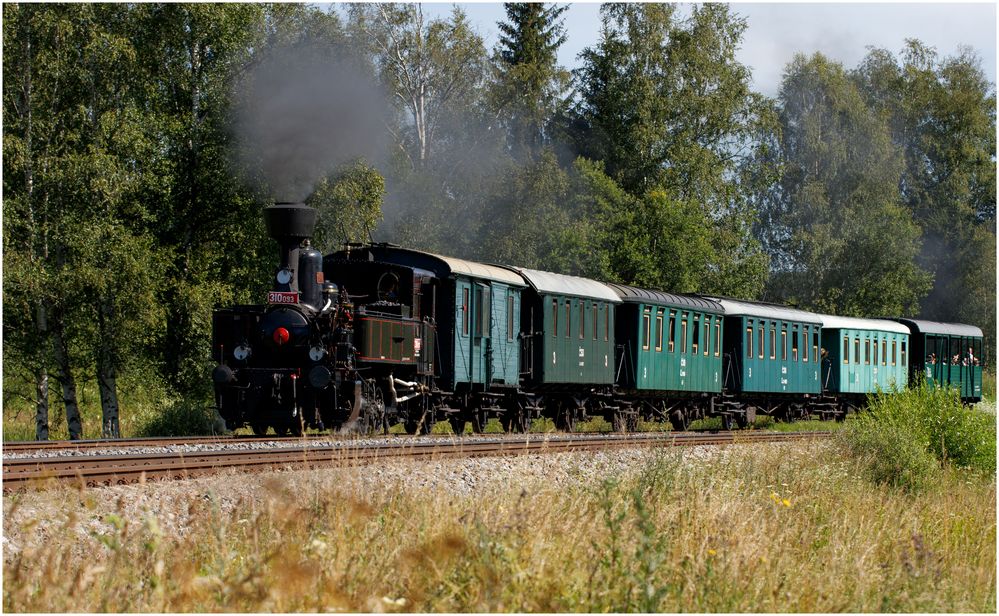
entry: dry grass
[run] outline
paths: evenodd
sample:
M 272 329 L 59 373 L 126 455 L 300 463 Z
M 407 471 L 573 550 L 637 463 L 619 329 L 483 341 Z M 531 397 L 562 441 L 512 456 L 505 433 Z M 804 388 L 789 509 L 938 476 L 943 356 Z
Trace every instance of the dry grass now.
M 965 471 L 941 470 L 936 487 L 914 495 L 866 481 L 860 468 L 831 442 L 788 446 L 739 446 L 704 458 L 670 449 L 650 454 L 641 468 L 599 481 L 573 475 L 484 482 L 468 493 L 399 480 L 371 481 L 371 471 L 358 470 L 359 482 L 336 472 L 271 474 L 236 481 L 257 484 L 240 496 L 194 490 L 173 500 L 156 498 L 144 517 L 130 509 L 129 490 L 78 493 L 68 490 L 48 495 L 52 507 L 37 507 L 38 497 L 5 498 L 4 534 L 17 548 L 5 545 L 3 604 L 4 611 L 670 611 L 899 611 L 994 612 L 996 608 L 996 557 L 995 480 Z M 117 503 L 100 501 L 96 494 L 121 494 Z M 183 532 L 161 530 L 182 520 Z

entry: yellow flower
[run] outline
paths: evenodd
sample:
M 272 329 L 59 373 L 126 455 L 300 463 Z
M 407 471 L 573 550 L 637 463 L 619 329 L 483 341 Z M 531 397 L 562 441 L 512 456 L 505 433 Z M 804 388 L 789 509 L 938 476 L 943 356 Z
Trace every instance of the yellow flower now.
M 786 507 L 791 507 L 791 502 L 790 500 L 785 498 L 785 499 L 782 500 L 783 505 Z
M 710 556 L 714 556 L 717 554 L 716 550 L 712 549 L 708 549 L 706 553 Z

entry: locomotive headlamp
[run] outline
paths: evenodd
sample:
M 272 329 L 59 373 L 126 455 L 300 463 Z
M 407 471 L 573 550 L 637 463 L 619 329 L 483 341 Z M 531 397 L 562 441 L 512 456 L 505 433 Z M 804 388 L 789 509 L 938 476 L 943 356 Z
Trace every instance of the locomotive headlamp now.
M 326 353 L 326 351 L 324 347 L 318 345 L 316 346 L 312 346 L 309 351 L 309 355 L 310 359 L 314 361 L 318 361 L 322 360 Z
M 252 353 L 251 348 L 246 345 L 240 345 L 233 349 L 233 357 L 239 361 L 243 361 L 250 357 Z
M 290 339 L 290 333 L 285 327 L 279 327 L 274 330 L 273 337 L 274 342 L 279 346 L 286 344 Z
M 280 269 L 276 275 L 276 279 L 279 284 L 288 284 L 292 279 L 293 275 L 291 270 L 287 269 Z

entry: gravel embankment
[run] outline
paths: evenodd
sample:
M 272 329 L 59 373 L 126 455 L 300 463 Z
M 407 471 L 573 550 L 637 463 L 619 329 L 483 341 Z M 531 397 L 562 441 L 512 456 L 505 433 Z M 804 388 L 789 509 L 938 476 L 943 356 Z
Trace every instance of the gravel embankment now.
M 18 459 L 89 456 L 181 453 L 185 454 L 224 451 L 246 451 L 285 448 L 298 448 L 303 445 L 314 448 L 331 448 L 335 449 L 387 445 L 415 446 L 438 443 L 450 443 L 456 440 L 453 436 L 377 436 L 361 438 L 353 437 L 336 437 L 302 440 L 293 439 L 271 440 L 262 439 L 254 441 L 194 443 L 178 445 L 152 445 L 107 448 L 65 449 L 49 449 L 26 452 L 2 451 L 3 459 Z M 522 439 L 523 435 L 466 435 L 460 438 L 461 442 L 486 443 Z M 577 438 L 581 435 L 545 434 L 532 435 L 537 441 L 553 441 Z M 594 438 L 615 437 L 607 434 L 594 434 Z
M 398 461 L 347 468 L 255 473 L 251 474 L 229 473 L 182 481 L 152 482 L 144 485 L 114 486 L 81 491 L 66 488 L 4 496 L 3 549 L 5 562 L 27 546 L 66 532 L 83 536 L 108 530 L 107 515 L 115 514 L 132 524 L 142 524 L 152 515 L 166 536 L 182 537 L 187 530 L 192 516 L 191 502 L 201 498 L 225 515 L 270 497 L 291 498 L 318 490 L 336 490 L 361 496 L 387 491 L 430 492 L 439 496 L 462 498 L 467 496 L 486 497 L 516 489 L 529 491 L 584 485 L 596 485 L 601 479 L 641 468 L 651 452 L 647 448 L 501 457 L 448 459 L 433 461 Z M 689 462 L 726 454 L 727 448 L 699 446 L 673 450 Z

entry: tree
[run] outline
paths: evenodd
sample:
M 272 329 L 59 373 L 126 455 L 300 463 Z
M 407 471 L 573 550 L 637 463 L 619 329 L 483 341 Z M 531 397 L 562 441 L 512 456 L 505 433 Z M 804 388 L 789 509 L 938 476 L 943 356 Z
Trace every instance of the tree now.
M 307 203 L 319 210 L 314 240 L 316 248 L 324 253 L 330 253 L 340 249 L 344 243 L 354 241 L 365 241 L 382 217 L 381 208 L 385 193 L 384 179 L 378 172 L 359 162 L 343 168 L 320 181 Z
M 483 79 L 485 62 L 485 53 L 482 40 L 472 29 L 463 11 L 456 5 L 449 20 L 434 19 L 426 21 L 420 4 L 358 4 L 350 6 L 350 14 L 354 29 L 365 34 L 376 57 L 382 80 L 387 86 L 398 109 L 409 117 L 396 129 L 396 141 L 412 167 L 424 166 L 439 148 L 438 132 L 450 113 L 472 100 Z
M 780 91 L 782 159 L 785 171 L 769 219 L 784 227 L 779 236 L 780 252 L 775 255 L 771 289 L 778 299 L 819 311 L 856 316 L 877 316 L 903 314 L 914 309 L 928 288 L 931 277 L 914 262 L 919 250 L 919 228 L 899 202 L 898 191 L 903 161 L 883 118 L 871 112 L 843 67 L 818 53 L 809 58 L 799 55 L 787 66 Z
M 916 40 L 908 40 L 899 58 L 884 49 L 872 49 L 853 75 L 870 107 L 884 117 L 891 128 L 891 138 L 904 155 L 904 169 L 897 187 L 902 201 L 923 230 L 924 240 L 919 257 L 920 265 L 935 274 L 933 287 L 921 303 L 920 315 L 933 320 L 967 322 L 980 325 L 990 339 L 995 329 L 995 142 L 996 103 L 994 87 L 984 75 L 979 58 L 970 49 L 962 49 L 956 56 L 940 59 L 933 49 Z
M 750 233 L 755 214 L 750 196 L 776 179 L 775 164 L 760 152 L 768 145 L 767 136 L 777 128 L 772 106 L 749 88 L 750 71 L 734 59 L 746 24 L 724 5 L 707 4 L 694 7 L 687 18 L 680 18 L 676 5 L 648 4 L 613 4 L 603 6 L 600 43 L 582 52 L 583 66 L 574 73 L 580 94 L 571 131 L 579 152 L 587 159 L 602 161 L 608 177 L 636 199 L 636 212 L 620 214 L 631 234 L 635 254 L 616 260 L 618 274 L 628 282 L 696 290 L 739 290 L 752 298 L 761 290 L 765 276 L 765 257 Z M 687 273 L 671 277 L 649 250 L 689 250 L 706 239 L 723 242 L 726 252 L 693 249 L 686 256 L 702 260 Z
M 498 23 L 501 34 L 494 55 L 496 77 L 491 89 L 491 103 L 506 131 L 508 145 L 516 156 L 534 157 L 543 146 L 552 145 L 552 122 L 564 110 L 570 74 L 557 64 L 557 51 L 566 39 L 565 29 L 560 18 L 569 6 L 546 6 L 540 3 L 505 3 L 507 21 Z

